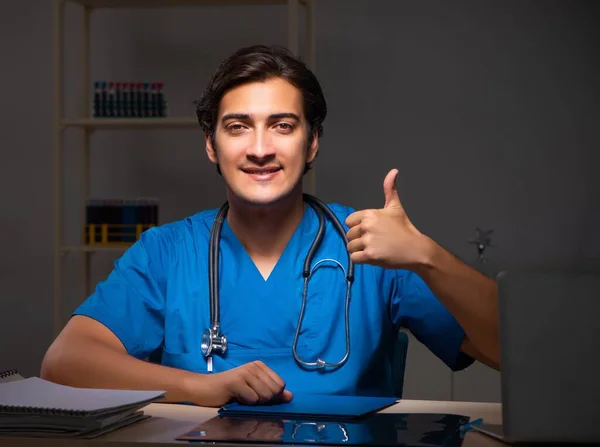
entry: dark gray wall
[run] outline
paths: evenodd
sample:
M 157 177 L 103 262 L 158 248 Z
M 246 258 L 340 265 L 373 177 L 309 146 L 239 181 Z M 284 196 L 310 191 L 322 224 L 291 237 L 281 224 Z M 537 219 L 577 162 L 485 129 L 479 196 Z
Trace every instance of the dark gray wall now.
M 494 245 L 488 253 L 498 267 L 531 266 L 598 267 L 600 263 L 600 219 L 597 207 L 599 126 L 598 2 L 574 1 L 354 1 L 317 0 L 317 72 L 330 105 L 317 166 L 317 193 L 321 198 L 358 207 L 380 207 L 383 203 L 382 180 L 390 168 L 399 168 L 399 195 L 416 226 L 468 262 L 475 258 L 474 247 L 467 243 L 477 225 L 494 229 Z M 39 0 L 6 4 L 0 22 L 2 69 L 0 193 L 0 336 L 2 340 L 0 368 L 18 367 L 26 375 L 38 374 L 41 357 L 51 341 L 53 202 L 52 140 L 53 136 L 52 2 Z M 218 61 L 237 47 L 254 42 L 286 44 L 285 8 L 246 7 L 147 11 L 99 11 L 93 15 L 92 78 L 111 80 L 165 80 L 172 115 L 191 115 L 193 99 L 198 97 Z M 199 131 L 164 131 L 151 133 L 101 132 L 93 136 L 93 196 L 160 196 L 162 222 L 178 219 L 201 208 L 217 206 L 222 199 L 220 180 L 206 159 Z M 431 399 L 499 400 L 499 375 L 480 365 L 453 376 L 421 346 L 412 341 L 405 397 Z M 68 241 L 75 243 L 81 223 L 76 207 L 81 197 L 81 133 L 72 129 L 67 133 L 65 194 Z M 67 8 L 66 114 L 76 116 L 79 97 L 79 9 Z M 67 256 L 65 315 L 82 300 L 80 255 Z M 114 255 L 94 255 L 94 281 L 108 274 Z

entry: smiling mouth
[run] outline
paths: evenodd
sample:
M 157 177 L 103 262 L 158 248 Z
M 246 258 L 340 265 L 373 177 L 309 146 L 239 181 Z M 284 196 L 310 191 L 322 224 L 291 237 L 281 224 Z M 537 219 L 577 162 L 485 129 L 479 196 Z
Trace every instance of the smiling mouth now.
M 257 175 L 264 175 L 274 173 L 280 170 L 282 168 L 278 167 L 269 167 L 267 168 L 246 168 L 242 169 L 242 171 L 248 174 Z

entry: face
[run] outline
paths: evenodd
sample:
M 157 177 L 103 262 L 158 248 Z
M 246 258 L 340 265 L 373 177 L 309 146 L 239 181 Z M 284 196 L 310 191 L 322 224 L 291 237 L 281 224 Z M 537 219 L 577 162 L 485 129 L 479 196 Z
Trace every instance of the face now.
M 301 91 L 283 79 L 273 78 L 263 82 L 255 82 L 242 85 L 228 91 L 221 100 L 215 132 L 215 148 L 211 143 L 210 138 L 206 140 L 207 153 L 211 161 L 218 164 L 228 189 L 229 200 L 236 199 L 255 205 L 268 205 L 276 203 L 294 192 L 301 192 L 301 182 L 306 162 L 313 161 L 318 149 L 318 138 L 314 138 L 309 147 L 309 127 L 303 112 L 303 100 Z

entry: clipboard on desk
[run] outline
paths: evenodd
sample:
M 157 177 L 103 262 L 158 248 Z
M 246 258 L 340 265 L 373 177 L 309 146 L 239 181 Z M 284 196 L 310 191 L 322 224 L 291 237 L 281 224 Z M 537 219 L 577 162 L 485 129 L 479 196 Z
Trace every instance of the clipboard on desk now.
M 238 403 L 231 403 L 220 408 L 218 412 L 221 417 L 271 417 L 280 418 L 325 419 L 358 419 L 379 411 L 400 401 L 395 397 L 342 396 L 338 395 L 313 395 L 296 395 L 291 402 L 266 405 L 246 405 Z

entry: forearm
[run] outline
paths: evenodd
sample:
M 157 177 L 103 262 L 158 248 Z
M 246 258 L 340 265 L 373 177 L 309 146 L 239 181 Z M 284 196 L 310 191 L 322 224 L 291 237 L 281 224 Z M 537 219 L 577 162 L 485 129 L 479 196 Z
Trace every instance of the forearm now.
M 425 251 L 427 255 L 422 265 L 416 268 L 416 272 L 427 284 L 432 291 L 456 319 L 463 328 L 470 343 L 484 357 L 497 367 L 499 363 L 499 339 L 497 293 L 496 282 L 465 264 L 427 237 Z
M 207 376 L 177 369 L 149 363 L 135 358 L 104 343 L 93 339 L 71 340 L 68 344 L 55 343 L 49 350 L 42 365 L 41 377 L 54 382 L 76 387 L 88 388 L 147 390 L 167 390 L 166 400 L 172 402 L 195 400 L 191 395 L 189 383 L 195 383 L 197 387 L 207 380 Z

